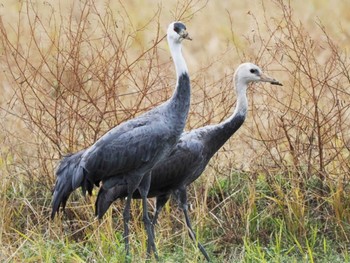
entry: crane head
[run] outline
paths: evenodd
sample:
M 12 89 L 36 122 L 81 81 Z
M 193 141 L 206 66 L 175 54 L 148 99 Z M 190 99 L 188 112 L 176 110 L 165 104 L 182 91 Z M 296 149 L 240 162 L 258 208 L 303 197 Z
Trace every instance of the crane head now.
M 279 81 L 264 74 L 260 68 L 256 65 L 252 63 L 242 63 L 237 69 L 235 73 L 235 77 L 236 81 L 242 81 L 246 83 L 255 82 L 268 82 L 272 84 L 272 85 L 276 85 L 283 86 Z
M 176 42 L 180 42 L 184 39 L 191 40 L 193 39 L 191 38 L 186 30 L 186 25 L 181 22 L 177 21 L 172 23 L 171 23 L 168 28 L 167 33 L 168 38 L 175 40 Z

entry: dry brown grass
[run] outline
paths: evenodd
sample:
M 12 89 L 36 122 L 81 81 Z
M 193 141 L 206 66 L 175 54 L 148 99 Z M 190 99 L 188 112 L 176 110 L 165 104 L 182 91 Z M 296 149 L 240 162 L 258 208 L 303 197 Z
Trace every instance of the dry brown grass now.
M 151 108 L 168 98 L 175 83 L 174 71 L 164 36 L 166 25 L 175 18 L 185 21 L 194 41 L 184 45 L 184 53 L 189 65 L 193 90 L 191 108 L 187 129 L 221 121 L 231 114 L 235 99 L 232 89 L 232 71 L 242 61 L 252 61 L 285 84 L 282 89 L 260 84 L 249 91 L 250 110 L 246 123 L 213 159 L 204 175 L 190 189 L 193 223 L 199 230 L 199 239 L 210 242 L 206 245 L 218 261 L 250 261 L 254 256 L 263 261 L 264 255 L 258 248 L 273 245 L 277 255 L 285 255 L 279 241 L 289 245 L 296 258 L 306 255 L 313 260 L 319 254 L 314 236 L 323 241 L 323 252 L 330 253 L 325 247 L 334 246 L 345 260 L 349 242 L 350 202 L 349 197 L 350 139 L 349 60 L 347 56 L 350 19 L 348 12 L 349 3 L 339 0 L 330 10 L 327 1 L 264 1 L 254 4 L 243 1 L 236 3 L 199 1 L 157 2 L 145 7 L 143 1 L 82 1 L 72 4 L 29 1 L 25 2 L 10 1 L 1 8 L 1 91 L 1 143 L 0 170 L 3 176 L 0 185 L 0 258 L 17 261 L 26 256 L 28 262 L 80 260 L 91 262 L 95 260 L 119 262 L 122 251 L 120 219 L 121 204 L 117 202 L 100 225 L 93 220 L 92 198 L 84 200 L 78 193 L 73 196 L 63 221 L 48 222 L 55 167 L 64 153 L 76 151 L 89 145 L 110 128 Z M 178 258 L 171 253 L 185 250 L 180 256 L 196 253 L 191 262 L 201 261 L 201 257 L 189 241 L 181 223 L 181 212 L 168 205 L 160 218 L 161 226 L 156 230 L 160 249 L 172 261 Z M 133 206 L 133 237 L 135 260 L 145 257 L 144 239 L 137 201 Z

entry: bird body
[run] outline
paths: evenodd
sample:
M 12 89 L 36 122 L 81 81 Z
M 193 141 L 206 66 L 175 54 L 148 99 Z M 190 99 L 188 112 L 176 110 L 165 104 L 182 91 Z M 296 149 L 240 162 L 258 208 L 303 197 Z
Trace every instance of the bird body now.
M 187 212 L 187 198 L 186 187 L 198 178 L 203 172 L 212 157 L 241 126 L 245 120 L 248 108 L 247 93 L 248 83 L 258 81 L 281 85 L 279 82 L 264 75 L 258 67 L 251 63 L 243 63 L 237 68 L 234 79 L 237 97 L 237 101 L 235 109 L 232 115 L 227 119 L 221 123 L 214 125 L 210 125 L 193 130 L 182 134 L 179 141 L 168 157 L 165 158 L 152 168 L 150 187 L 147 197 L 157 197 L 157 206 L 153 221 L 154 225 L 156 223 L 159 213 L 169 198 L 171 194 L 175 195 L 179 201 L 185 215 L 186 223 L 189 229 L 189 233 L 192 239 L 196 241 L 195 235 L 192 229 Z M 117 185 L 108 190 L 101 189 L 95 204 L 96 211 L 96 215 L 101 218 L 115 199 L 126 197 L 127 193 L 126 188 L 122 185 Z M 198 243 L 199 248 L 209 262 L 209 257 L 202 245 Z M 135 191 L 132 198 L 140 198 L 140 192 Z
M 149 171 L 157 161 L 167 156 L 178 140 L 184 127 L 189 106 L 189 99 L 183 100 L 190 97 L 189 82 L 188 74 L 181 75 L 179 83 L 181 87 L 185 87 L 181 105 L 178 105 L 178 109 L 172 107 L 171 103 L 166 103 L 136 118 L 121 124 L 108 132 L 98 140 L 82 154 L 80 162 L 80 171 L 74 174 L 73 183 L 73 188 L 79 187 L 86 176 L 89 181 L 94 182 L 102 181 L 102 187 L 107 189 L 116 184 L 127 184 L 128 179 L 137 182 L 141 180 L 143 175 Z
M 128 238 L 128 224 L 130 217 L 130 204 L 133 193 L 138 190 L 143 201 L 144 221 L 148 237 L 148 244 L 147 249 L 148 255 L 152 248 L 157 258 L 157 256 L 147 211 L 147 203 L 146 199 L 149 187 L 150 171 L 156 163 L 168 155 L 177 142 L 184 128 L 189 110 L 190 102 L 190 82 L 187 67 L 181 52 L 181 40 L 189 38 L 185 25 L 180 22 L 174 22 L 168 26 L 167 37 L 177 74 L 177 81 L 175 90 L 172 96 L 168 101 L 137 117 L 120 124 L 106 133 L 91 146 L 84 150 L 64 158 L 57 169 L 56 176 L 56 183 L 53 196 L 51 219 L 58 211 L 60 206 L 64 207 L 71 192 L 81 186 L 84 191 L 91 193 L 94 184 L 98 185 L 102 182 L 101 189 L 106 191 L 116 185 L 124 185 L 127 190 L 127 201 L 124 211 L 124 236 L 127 255 L 129 251 Z

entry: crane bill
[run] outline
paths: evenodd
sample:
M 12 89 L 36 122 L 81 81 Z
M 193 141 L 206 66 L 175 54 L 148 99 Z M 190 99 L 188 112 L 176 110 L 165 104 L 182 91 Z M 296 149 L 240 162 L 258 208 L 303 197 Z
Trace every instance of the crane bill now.
M 280 82 L 275 79 L 268 76 L 264 74 L 261 74 L 260 77 L 260 81 L 264 82 L 268 82 L 272 84 L 272 85 L 276 85 L 283 86 Z
M 273 85 L 283 86 L 284 85 L 276 80 L 271 82 L 269 82 Z

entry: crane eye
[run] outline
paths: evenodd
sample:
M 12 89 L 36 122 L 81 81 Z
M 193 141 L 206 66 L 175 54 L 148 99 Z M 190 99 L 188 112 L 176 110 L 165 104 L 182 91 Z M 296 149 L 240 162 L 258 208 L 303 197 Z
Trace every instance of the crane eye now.
M 250 69 L 250 71 L 253 75 L 254 74 L 258 73 L 258 70 L 256 69 Z

